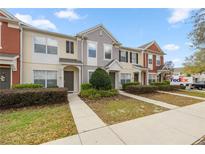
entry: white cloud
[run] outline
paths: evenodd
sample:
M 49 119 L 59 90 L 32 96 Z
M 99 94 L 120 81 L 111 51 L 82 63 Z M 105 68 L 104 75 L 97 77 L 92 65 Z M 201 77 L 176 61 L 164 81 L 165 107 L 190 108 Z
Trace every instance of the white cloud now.
M 163 46 L 163 49 L 169 51 L 174 51 L 179 49 L 180 47 L 178 45 L 172 44 L 167 44 Z
M 65 9 L 60 11 L 59 11 L 55 13 L 55 16 L 59 17 L 57 18 L 68 19 L 70 21 L 74 20 L 78 20 L 82 18 L 81 17 L 77 12 L 76 13 L 74 9 Z
M 14 16 L 16 17 L 22 21 L 35 27 L 37 27 L 43 29 L 47 29 L 56 30 L 56 28 L 55 24 L 50 21 L 47 19 L 41 18 L 43 19 L 33 19 L 31 15 L 25 14 L 20 14 L 18 13 Z
M 174 64 L 175 63 L 178 63 L 182 60 L 178 58 L 177 58 L 172 60 Z
M 171 24 L 176 24 L 182 22 L 184 22 L 185 19 L 189 18 L 189 17 L 191 13 L 191 11 L 195 10 L 194 9 L 186 8 L 182 9 L 182 8 L 180 9 L 172 9 L 172 11 L 171 15 L 168 19 L 168 22 Z

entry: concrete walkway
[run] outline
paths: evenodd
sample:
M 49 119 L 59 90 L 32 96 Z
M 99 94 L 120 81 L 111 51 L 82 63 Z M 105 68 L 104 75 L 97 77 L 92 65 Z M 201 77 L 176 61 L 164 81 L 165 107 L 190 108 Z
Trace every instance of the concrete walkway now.
M 73 96 L 69 96 L 70 105 L 79 133 L 80 134 L 46 143 L 51 145 L 54 144 L 87 144 L 112 144 L 151 144 L 191 144 L 200 138 L 205 134 L 205 102 L 183 107 L 152 115 L 132 120 L 109 126 L 102 122 L 92 110 L 76 95 L 71 95 Z M 84 121 L 81 125 L 80 121 Z
M 158 92 L 168 94 L 179 96 L 192 98 L 201 100 L 205 101 L 205 98 L 194 96 L 192 96 L 184 94 L 175 93 L 162 91 L 158 91 Z
M 174 109 L 178 108 L 178 106 L 172 105 L 164 102 L 151 99 L 150 99 L 136 95 L 124 92 L 125 91 L 119 91 L 120 94 L 125 96 L 133 98 L 139 100 L 149 103 L 157 105 L 163 107 L 170 109 Z

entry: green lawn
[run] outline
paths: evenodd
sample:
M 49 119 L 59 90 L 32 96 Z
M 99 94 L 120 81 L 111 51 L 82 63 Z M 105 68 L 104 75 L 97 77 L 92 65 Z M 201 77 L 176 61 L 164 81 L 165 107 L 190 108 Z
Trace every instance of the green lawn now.
M 109 124 L 113 124 L 129 120 L 145 116 L 150 115 L 156 113 L 162 112 L 168 110 L 168 109 L 141 101 L 127 97 L 120 95 L 112 97 L 100 99 L 98 100 L 93 100 L 85 99 L 84 97 L 84 100 L 105 123 Z
M 201 100 L 195 99 L 193 98 L 178 96 L 170 94 L 160 93 L 157 92 L 155 93 L 140 94 L 139 96 L 145 97 L 151 99 L 157 100 L 159 101 L 166 102 L 166 103 L 178 106 L 184 106 L 193 104 L 198 103 L 203 101 Z
M 177 91 L 176 93 L 188 95 L 193 96 L 201 97 L 205 98 L 205 91 L 204 93 L 202 92 L 190 91 L 180 90 L 182 91 Z
M 67 102 L 62 104 L 59 104 L 43 106 L 22 108 L 14 110 L 10 110 L 0 111 L 0 144 L 38 144 L 50 141 L 56 139 L 76 134 L 77 130 L 71 113 Z

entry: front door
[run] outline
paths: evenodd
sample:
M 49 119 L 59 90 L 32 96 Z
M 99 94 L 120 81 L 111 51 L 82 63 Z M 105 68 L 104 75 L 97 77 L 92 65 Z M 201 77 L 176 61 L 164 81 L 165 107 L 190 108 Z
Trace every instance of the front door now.
M 68 91 L 74 91 L 74 72 L 72 71 L 64 71 L 64 87 L 68 88 Z
M 11 75 L 10 68 L 0 68 L 0 89 L 6 89 L 10 88 L 11 79 Z
M 139 82 L 139 73 L 134 73 L 134 82 Z
M 113 88 L 115 88 L 115 72 L 110 72 L 109 74 L 111 78 L 112 89 Z

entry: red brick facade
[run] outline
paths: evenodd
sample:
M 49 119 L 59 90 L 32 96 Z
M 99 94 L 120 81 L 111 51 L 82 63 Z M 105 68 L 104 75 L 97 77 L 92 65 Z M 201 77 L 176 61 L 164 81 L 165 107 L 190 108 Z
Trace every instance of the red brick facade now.
M 8 26 L 8 22 L 2 21 L 0 21 L 2 23 L 1 28 L 1 44 L 2 48 L 0 49 L 0 53 L 7 54 L 11 54 L 20 55 L 20 29 L 18 27 L 14 28 L 15 27 L 10 27 Z M 12 71 L 12 84 L 15 84 L 20 83 L 20 60 L 18 57 L 17 62 L 17 69 L 16 71 Z M 0 13 L 0 16 L 4 16 L 5 17 L 4 15 Z M 16 26 L 18 26 L 18 24 L 14 25 Z

